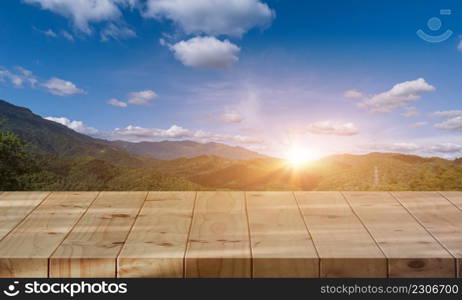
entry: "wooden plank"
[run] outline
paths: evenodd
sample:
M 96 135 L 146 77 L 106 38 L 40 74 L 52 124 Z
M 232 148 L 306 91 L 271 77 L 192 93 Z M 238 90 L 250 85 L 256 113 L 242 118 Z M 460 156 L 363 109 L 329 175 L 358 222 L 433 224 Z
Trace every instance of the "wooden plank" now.
M 451 202 L 459 209 L 462 210 L 462 192 L 456 191 L 444 191 L 446 192 L 441 192 L 442 195 Z
M 251 277 L 251 257 L 247 218 L 245 207 L 245 196 L 244 192 L 198 192 L 196 200 L 194 213 L 185 261 L 185 273 L 186 277 L 215 277 L 220 278 L 243 277 Z
M 362 220 L 384 252 L 388 259 L 389 267 L 389 277 L 454 277 L 455 273 L 455 262 L 453 257 L 422 227 L 390 193 L 382 192 L 346 192 L 345 195 L 355 211 Z
M 136 221 L 118 258 L 118 277 L 183 277 L 184 267 L 183 265 L 189 231 L 191 225 L 195 196 L 196 192 L 150 192 L 142 209 Z
M 353 212 L 341 193 L 337 192 L 295 192 L 295 196 L 299 204 L 302 213 L 320 257 L 320 277 L 387 277 L 387 272 L 386 259 L 367 231 Z
M 58 192 L 52 194 L 46 199 L 27 217 L 12 231 L 0 242 L 0 277 L 13 277 L 17 278 L 22 277 L 48 277 L 48 258 L 59 245 L 98 194 L 97 192 Z
M 116 259 L 123 245 L 141 207 L 147 195 L 147 192 L 102 192 L 93 203 L 85 214 L 75 226 L 67 237 L 50 258 L 50 277 L 56 278 L 61 277 L 116 277 Z
M 457 209 L 454 205 L 438 193 L 434 192 L 394 192 L 395 197 L 405 206 L 434 237 L 457 259 L 458 271 L 457 270 L 458 277 L 462 277 L 462 211 Z
M 246 197 L 249 222 L 252 251 L 253 277 L 293 278 L 298 277 L 319 277 L 319 260 L 309 232 L 308 232 L 292 192 L 247 192 Z
M 49 192 L 4 192 L 0 197 L 0 240 L 3 238 L 17 225 L 36 207 L 49 195 Z

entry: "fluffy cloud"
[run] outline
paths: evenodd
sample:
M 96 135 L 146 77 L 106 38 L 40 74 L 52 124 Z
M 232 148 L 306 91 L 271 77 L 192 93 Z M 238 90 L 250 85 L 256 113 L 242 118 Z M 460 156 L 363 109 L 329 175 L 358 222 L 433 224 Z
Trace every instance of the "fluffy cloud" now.
M 352 123 L 336 123 L 328 121 L 320 121 L 322 122 L 317 122 L 310 124 L 305 128 L 304 132 L 307 132 L 318 135 L 330 135 L 349 136 L 356 135 L 359 131 L 357 127 Z
M 442 153 L 446 154 L 457 153 L 462 151 L 462 145 L 460 145 L 452 143 L 440 143 L 442 144 L 438 144 L 431 146 L 430 147 L 430 152 L 437 153 Z
M 461 40 L 458 45 L 458 49 L 461 53 L 462 51 L 462 40 Z
M 92 127 L 89 127 L 85 125 L 82 121 L 73 121 L 67 118 L 63 117 L 46 117 L 45 119 L 61 124 L 77 132 L 84 134 L 90 135 L 94 135 L 98 134 L 98 130 Z
M 223 120 L 227 123 L 241 123 L 244 119 L 244 117 L 242 115 L 235 111 L 230 111 L 232 112 L 228 112 L 223 115 Z
M 127 103 L 120 101 L 117 99 L 113 98 L 109 100 L 108 99 L 107 103 L 114 106 L 121 107 L 127 107 Z
M 154 91 L 150 90 L 145 90 L 137 92 L 132 92 L 128 94 L 128 103 L 135 105 L 146 105 L 150 102 L 157 98 L 158 96 Z
M 404 112 L 401 114 L 403 117 L 410 118 L 416 117 L 420 115 L 416 107 L 410 106 L 412 107 L 406 107 L 404 108 Z
M 119 40 L 133 38 L 137 36 L 135 32 L 131 29 L 125 26 L 120 26 L 113 24 L 115 23 L 109 23 L 100 33 L 101 41 L 105 42 L 111 40 L 109 39 Z
M 462 110 L 452 110 L 448 111 L 437 111 L 431 114 L 432 117 L 441 118 L 452 118 L 462 116 Z
M 241 49 L 227 40 L 221 41 L 213 37 L 195 37 L 188 40 L 179 42 L 169 46 L 170 50 L 174 53 L 175 58 L 186 66 L 200 68 L 228 68 L 239 60 L 237 56 Z
M 415 80 L 403 82 L 395 85 L 390 90 L 373 96 L 369 98 L 365 98 L 357 105 L 367 108 L 373 112 L 389 112 L 397 108 L 403 107 L 421 98 L 422 93 L 432 92 L 436 88 L 427 83 L 423 77 Z
M 440 123 L 435 124 L 434 127 L 438 129 L 450 131 L 462 131 L 462 116 L 456 116 L 458 117 L 451 118 Z
M 187 138 L 193 136 L 189 130 L 185 129 L 180 126 L 174 125 L 167 129 L 146 128 L 130 125 L 125 128 L 118 128 L 114 130 L 114 134 L 121 136 L 130 137 L 140 138 L 144 139 L 163 138 L 172 138 L 176 139 L 183 138 Z
M 358 91 L 354 90 L 349 90 L 345 92 L 344 93 L 344 97 L 348 99 L 362 99 L 364 96 L 364 94 Z
M 200 130 L 194 131 L 186 129 L 180 126 L 174 125 L 167 129 L 151 128 L 146 128 L 130 125 L 124 128 L 118 128 L 113 131 L 112 136 L 116 138 L 120 138 L 139 141 L 144 140 L 173 139 L 190 139 L 204 142 L 209 141 L 224 142 L 228 142 L 240 144 L 260 144 L 264 142 L 260 139 L 246 136 L 236 135 L 230 135 L 216 134 Z
M 17 88 L 20 88 L 27 84 L 31 87 L 35 87 L 38 81 L 36 77 L 34 76 L 32 72 L 22 67 L 15 67 L 13 72 L 6 69 L 0 67 L 0 81 L 3 82 L 8 81 L 12 84 Z
M 77 88 L 77 87 L 74 83 L 54 77 L 42 84 L 47 90 L 49 92 L 52 94 L 59 96 L 67 96 L 84 93 L 84 90 Z
M 171 21 L 187 34 L 205 34 L 214 36 L 223 35 L 227 35 L 239 37 L 246 33 L 250 28 L 257 27 L 264 28 L 270 24 L 275 16 L 274 11 L 265 4 L 257 0 L 152 0 L 148 0 L 147 4 L 147 8 L 143 15 L 146 17 L 151 17 L 159 19 L 167 19 Z

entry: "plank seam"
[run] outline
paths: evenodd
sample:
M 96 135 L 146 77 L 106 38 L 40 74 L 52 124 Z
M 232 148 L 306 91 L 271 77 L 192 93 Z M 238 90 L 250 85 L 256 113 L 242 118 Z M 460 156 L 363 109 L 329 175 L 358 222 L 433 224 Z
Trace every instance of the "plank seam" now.
M 44 201 L 50 197 L 53 193 L 54 192 L 48 192 L 48 193 L 38 204 L 17 223 L 8 233 L 4 235 L 4 237 L 0 239 L 0 242 L 8 236 L 20 225 L 40 206 L 41 206 Z
M 76 224 L 78 224 L 83 217 L 87 212 L 92 205 L 99 196 L 101 192 L 98 192 L 94 198 L 84 211 L 82 214 L 73 225 L 71 229 L 70 229 L 61 241 L 53 251 L 47 259 L 48 263 L 47 277 L 50 278 L 51 258 L 57 250 L 67 238 L 73 230 Z
M 455 271 L 456 272 L 455 277 L 457 277 L 457 259 L 449 250 L 438 238 L 433 235 L 431 231 L 429 231 L 426 227 L 399 199 L 393 192 L 390 192 L 391 195 L 413 218 L 437 243 L 454 259 Z
M 196 205 L 196 201 L 198 196 L 198 192 L 196 190 L 193 203 L 193 207 L 192 212 L 190 225 L 188 231 L 186 242 L 186 245 L 183 257 L 183 278 L 186 278 L 186 256 L 188 252 L 190 243 L 189 243 L 193 222 L 195 215 Z
M 454 206 L 459 210 L 462 211 L 462 208 L 458 208 L 460 207 L 457 205 L 451 200 L 442 193 L 441 192 L 437 192 L 438 194 L 447 200 Z
M 316 254 L 318 258 L 318 276 L 320 279 L 321 275 L 321 257 L 315 243 L 312 235 L 310 231 L 306 222 L 300 206 L 296 196 L 295 194 L 296 193 L 292 191 L 292 195 L 295 201 L 300 215 L 307 231 L 309 235 L 314 248 Z
M 244 200 L 246 217 L 247 221 L 248 235 L 249 240 L 250 258 L 250 277 L 253 278 L 254 276 L 253 263 L 254 263 L 253 259 L 252 242 L 250 226 L 250 221 L 248 212 L 247 197 L 247 191 L 244 191 Z
M 124 247 L 129 235 L 131 232 L 139 216 L 141 211 L 145 204 L 147 199 L 150 192 L 149 191 L 145 191 L 146 193 L 145 197 L 142 204 L 141 204 L 135 217 L 123 241 L 123 245 L 122 246 L 115 257 L 115 274 L 114 278 L 118 278 L 118 258 L 120 255 L 123 248 Z
M 386 263 L 387 273 L 387 277 L 391 276 L 390 275 L 389 265 L 390 263 L 389 259 L 382 248 L 376 240 L 372 234 L 372 233 L 361 218 L 354 209 L 353 206 L 348 199 L 344 194 L 344 192 L 339 192 L 347 203 L 349 207 L 352 212 L 363 226 L 368 233 L 371 238 L 374 242 L 383 255 L 385 259 Z

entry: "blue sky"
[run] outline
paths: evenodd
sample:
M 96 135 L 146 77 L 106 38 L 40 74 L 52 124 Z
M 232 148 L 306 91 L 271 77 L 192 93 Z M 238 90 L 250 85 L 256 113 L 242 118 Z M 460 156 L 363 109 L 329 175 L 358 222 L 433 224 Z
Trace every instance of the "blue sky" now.
M 180 140 L 213 141 L 242 146 L 268 154 L 285 157 L 292 148 L 302 148 L 313 157 L 336 153 L 362 153 L 374 151 L 388 151 L 452 157 L 462 156 L 462 42 L 462 3 L 458 1 L 340 1 L 184 0 L 12 0 L 0 2 L 0 97 L 84 133 L 109 139 L 140 140 Z M 415 34 L 420 29 L 432 36 L 441 36 L 445 39 L 433 44 Z

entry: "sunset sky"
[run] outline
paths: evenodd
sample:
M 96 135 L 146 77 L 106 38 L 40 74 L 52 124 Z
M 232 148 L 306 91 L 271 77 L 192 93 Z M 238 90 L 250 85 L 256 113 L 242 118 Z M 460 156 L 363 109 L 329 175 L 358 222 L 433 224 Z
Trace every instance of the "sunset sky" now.
M 39 115 L 64 124 L 79 132 L 102 138 L 134 141 L 191 140 L 202 142 L 212 141 L 241 146 L 267 154 L 284 157 L 293 144 L 318 156 L 336 153 L 359 153 L 387 151 L 451 157 L 462 156 L 462 3 L 458 1 L 353 1 L 165 0 L 10 0 L 0 2 L 0 98 L 21 106 L 26 106 Z M 420 29 L 430 36 L 445 37 L 437 43 L 424 40 L 415 33 Z

